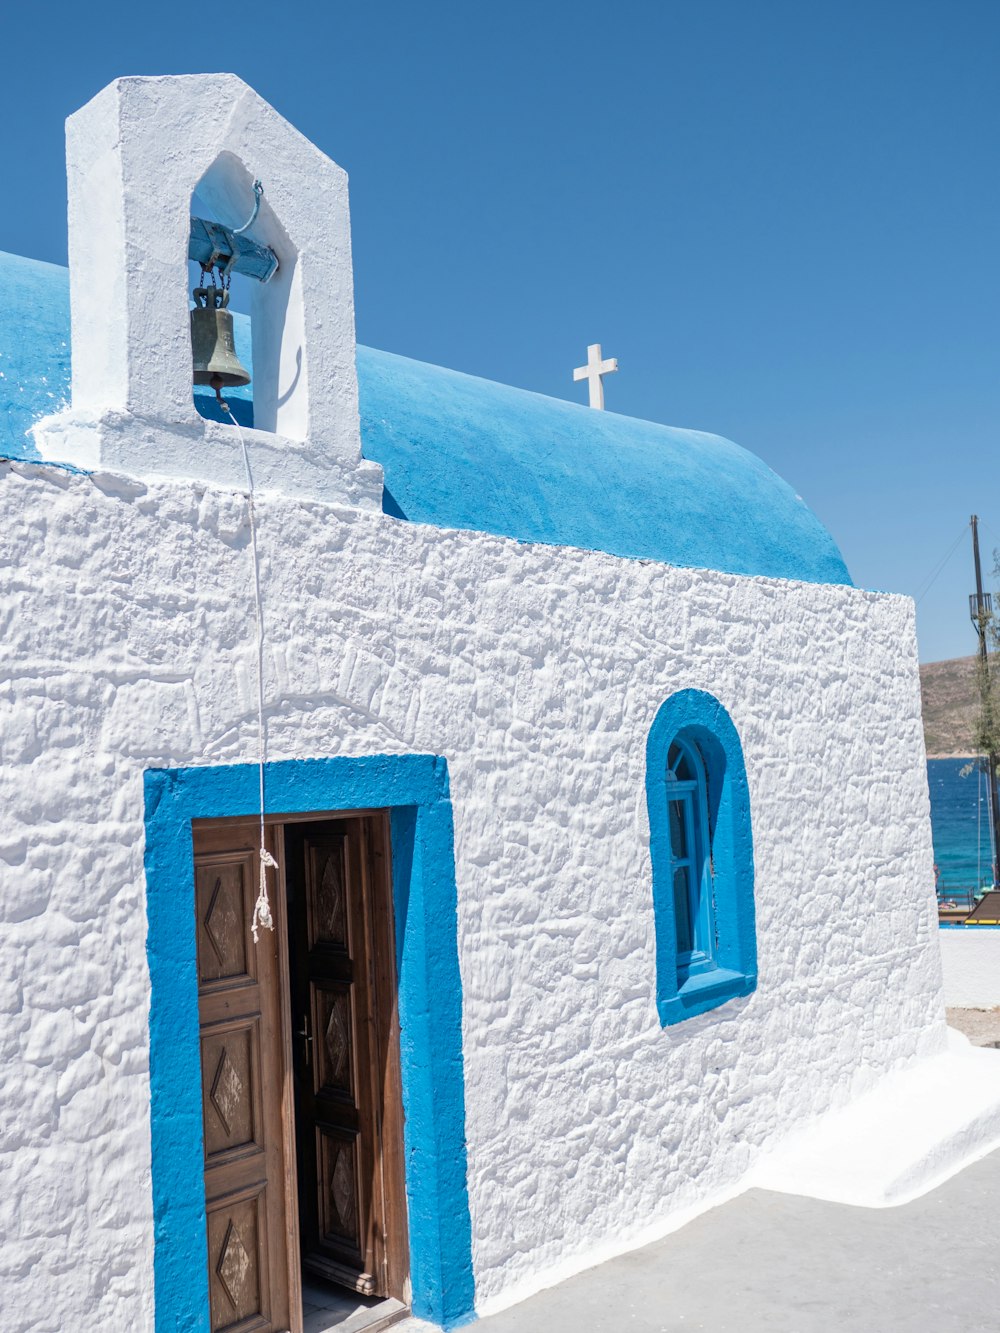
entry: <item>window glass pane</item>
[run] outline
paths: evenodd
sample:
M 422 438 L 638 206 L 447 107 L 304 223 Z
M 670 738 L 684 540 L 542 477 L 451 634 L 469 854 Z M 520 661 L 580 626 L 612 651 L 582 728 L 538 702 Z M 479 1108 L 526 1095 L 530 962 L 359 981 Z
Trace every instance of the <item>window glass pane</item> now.
M 674 901 L 677 932 L 677 948 L 679 953 L 691 952 L 694 947 L 690 909 L 689 871 L 687 867 L 677 867 L 674 872 Z
M 697 774 L 695 765 L 687 747 L 676 741 L 670 747 L 668 753 L 667 770 L 668 780 L 689 781 L 696 781 Z
M 676 764 L 681 756 L 681 753 L 676 743 L 670 746 L 668 753 L 667 768 L 666 775 L 668 782 L 672 782 L 677 781 L 677 775 L 675 771 Z
M 687 822 L 685 818 L 684 803 L 680 800 L 672 800 L 668 802 L 671 851 L 676 861 L 688 858 Z

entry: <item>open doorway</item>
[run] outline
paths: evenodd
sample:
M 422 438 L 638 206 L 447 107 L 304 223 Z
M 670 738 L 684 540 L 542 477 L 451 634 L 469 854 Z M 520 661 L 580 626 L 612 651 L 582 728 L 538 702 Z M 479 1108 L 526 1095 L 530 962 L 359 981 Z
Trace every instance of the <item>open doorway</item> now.
M 259 872 L 257 820 L 196 821 L 194 835 L 211 1333 L 233 1333 L 251 1327 L 261 1333 L 374 1333 L 406 1316 L 410 1305 L 388 814 L 380 811 L 319 816 L 268 819 L 267 841 L 281 868 L 274 933 L 263 931 L 255 947 L 249 929 Z
M 388 1326 L 381 1321 L 406 1313 L 406 1211 L 403 1187 L 402 1122 L 395 995 L 395 956 L 387 816 L 373 815 L 287 825 L 284 829 L 284 863 L 287 897 L 299 1250 L 303 1289 L 304 1333 Z

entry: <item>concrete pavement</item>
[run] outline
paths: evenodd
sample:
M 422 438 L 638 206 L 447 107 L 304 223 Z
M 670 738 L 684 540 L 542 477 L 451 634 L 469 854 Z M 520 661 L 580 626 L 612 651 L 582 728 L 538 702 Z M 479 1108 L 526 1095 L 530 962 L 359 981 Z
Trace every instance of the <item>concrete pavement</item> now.
M 699 1218 L 663 1240 L 594 1268 L 517 1306 L 478 1322 L 483 1333 L 852 1333 L 1000 1333 L 1000 1154 L 997 1150 L 923 1197 L 895 1208 L 867 1209 L 755 1189 Z

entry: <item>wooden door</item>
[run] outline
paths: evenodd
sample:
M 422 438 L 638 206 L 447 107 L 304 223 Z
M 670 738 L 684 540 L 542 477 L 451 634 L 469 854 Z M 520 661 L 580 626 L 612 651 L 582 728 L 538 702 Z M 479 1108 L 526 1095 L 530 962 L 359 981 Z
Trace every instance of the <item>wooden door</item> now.
M 404 1297 L 407 1252 L 402 1147 L 402 1124 L 396 1031 L 394 938 L 388 868 L 387 819 L 376 815 L 286 826 L 284 847 L 290 938 L 301 1257 L 303 1268 L 368 1295 Z
M 254 946 L 249 925 L 258 889 L 259 825 L 249 822 L 194 827 L 196 913 L 211 1333 L 281 1333 L 291 1326 L 282 1103 L 285 1068 L 279 960 L 279 932 L 261 931 L 259 943 Z

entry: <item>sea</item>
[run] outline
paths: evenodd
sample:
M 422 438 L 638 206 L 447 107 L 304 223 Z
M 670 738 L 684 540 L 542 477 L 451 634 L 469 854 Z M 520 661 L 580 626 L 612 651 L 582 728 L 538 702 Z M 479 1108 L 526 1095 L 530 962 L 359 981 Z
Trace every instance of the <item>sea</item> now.
M 939 887 L 945 889 L 970 889 L 989 886 L 991 864 L 987 789 L 984 777 L 975 766 L 968 774 L 969 759 L 935 759 L 927 762 L 931 810 L 932 834 Z

